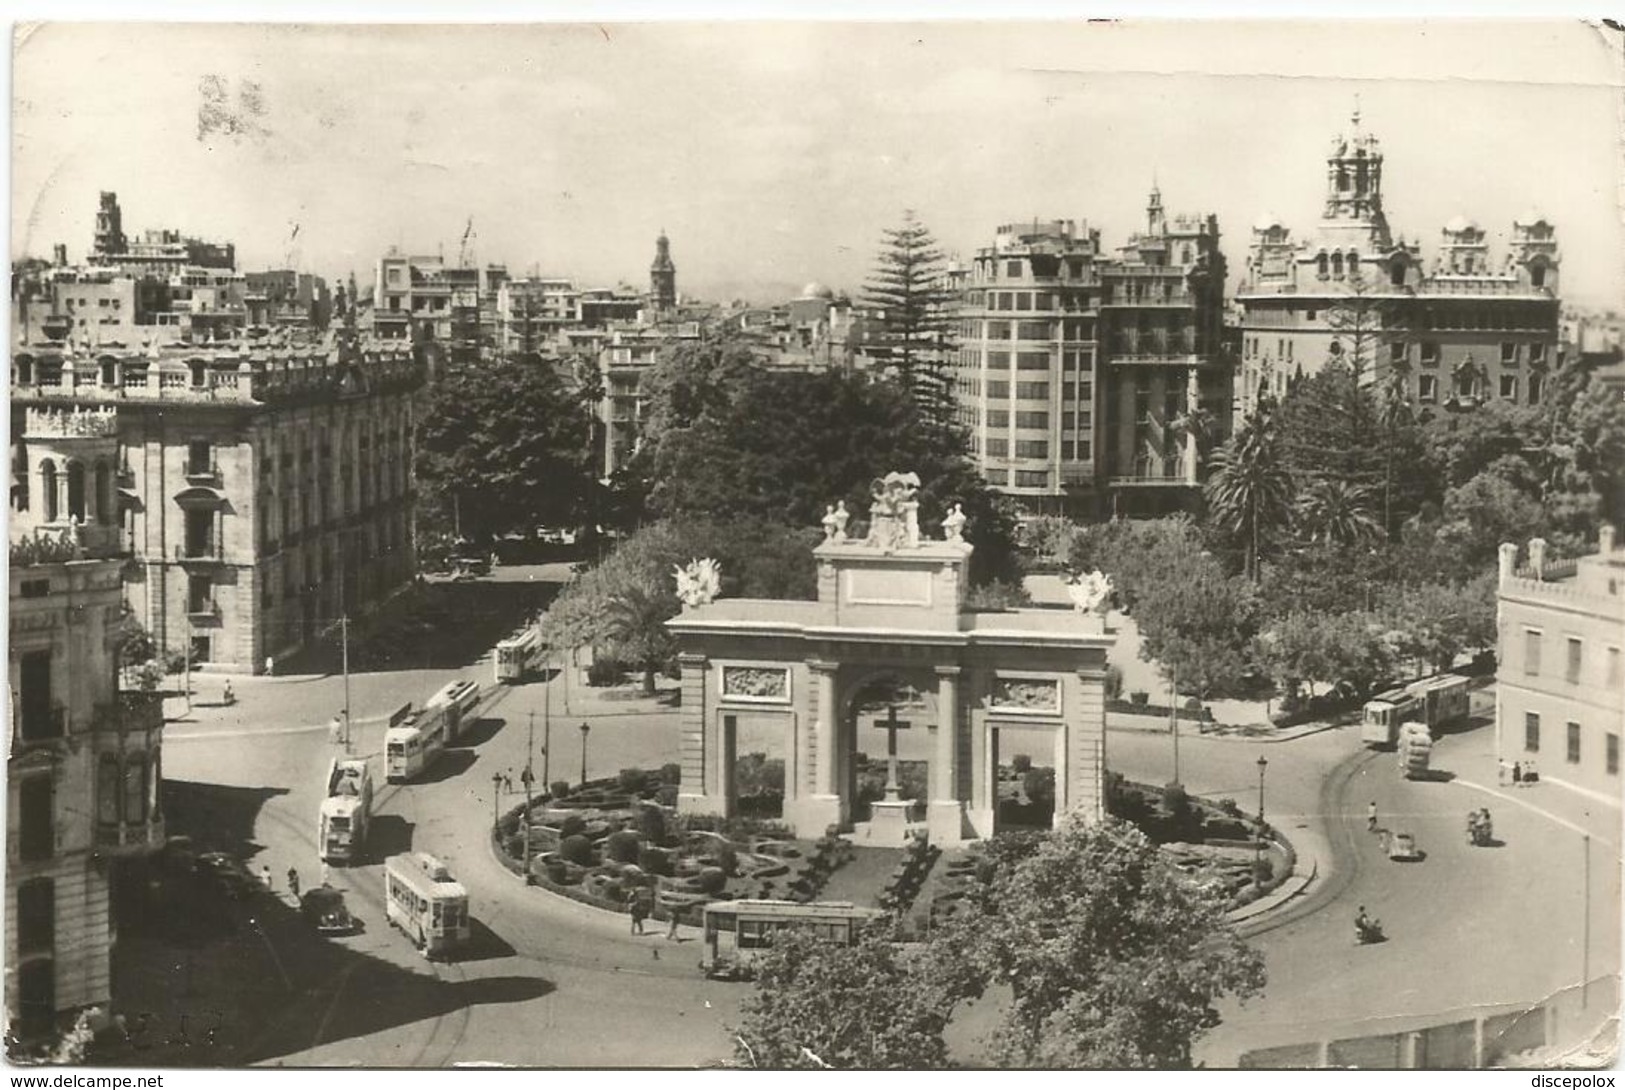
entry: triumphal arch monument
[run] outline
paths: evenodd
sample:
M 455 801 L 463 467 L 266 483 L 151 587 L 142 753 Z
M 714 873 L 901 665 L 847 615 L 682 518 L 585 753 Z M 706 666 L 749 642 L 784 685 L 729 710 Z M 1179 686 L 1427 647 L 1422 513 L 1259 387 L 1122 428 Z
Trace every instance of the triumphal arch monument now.
M 824 518 L 826 538 L 816 549 L 818 600 L 717 599 L 715 565 L 695 564 L 677 578 L 685 609 L 668 623 L 680 646 L 682 782 L 678 801 L 681 812 L 733 815 L 736 804 L 734 770 L 740 725 L 779 734 L 785 759 L 784 821 L 800 836 L 817 836 L 833 825 L 851 829 L 856 791 L 855 748 L 859 717 L 873 711 L 876 691 L 909 693 L 911 729 L 929 732 L 928 790 L 922 814 L 895 795 L 895 759 L 886 798 L 876 802 L 865 831 L 882 840 L 899 839 L 922 819 L 933 843 L 951 844 L 994 834 L 1001 730 L 1044 731 L 1052 737 L 1057 821 L 1074 812 L 1095 820 L 1103 815 L 1105 762 L 1104 684 L 1111 638 L 1103 625 L 1109 584 L 1081 582 L 1074 590 L 1075 609 L 970 610 L 965 606 L 971 545 L 960 537 L 965 518 L 955 505 L 943 522 L 943 540 L 925 540 L 918 529 L 915 476 L 895 473 L 878 482 L 867 535 L 860 541 L 846 538 L 844 504 Z

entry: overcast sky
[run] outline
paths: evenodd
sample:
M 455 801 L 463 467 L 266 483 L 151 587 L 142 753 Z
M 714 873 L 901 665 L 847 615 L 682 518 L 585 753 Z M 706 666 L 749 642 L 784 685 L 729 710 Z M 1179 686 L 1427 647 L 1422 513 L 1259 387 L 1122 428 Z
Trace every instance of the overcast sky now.
M 1513 216 L 1536 207 L 1558 224 L 1565 297 L 1607 305 L 1625 300 L 1625 233 L 1621 233 L 1621 40 L 1581 23 L 1073 23 L 874 24 L 828 23 L 438 27 L 102 25 L 55 24 L 18 30 L 14 74 L 12 255 L 45 255 L 61 240 L 75 261 L 89 251 L 98 190 L 118 192 L 127 234 L 161 226 L 236 244 L 242 269 L 296 265 L 332 277 L 354 270 L 364 286 L 386 247 L 455 257 L 469 216 L 476 259 L 598 284 L 645 283 L 657 233 L 666 228 L 684 294 L 776 298 L 813 279 L 857 291 L 882 230 L 912 206 L 949 251 L 968 256 L 1002 223 L 1035 217 L 1087 219 L 1114 246 L 1140 225 L 1153 174 L 1171 211 L 1216 212 L 1233 272 L 1242 268 L 1250 225 L 1268 210 L 1304 235 L 1321 211 L 1327 146 L 1359 99 L 1366 126 L 1384 141 L 1386 206 L 1393 229 L 1433 250 L 1441 224 L 1461 212 L 1504 241 Z

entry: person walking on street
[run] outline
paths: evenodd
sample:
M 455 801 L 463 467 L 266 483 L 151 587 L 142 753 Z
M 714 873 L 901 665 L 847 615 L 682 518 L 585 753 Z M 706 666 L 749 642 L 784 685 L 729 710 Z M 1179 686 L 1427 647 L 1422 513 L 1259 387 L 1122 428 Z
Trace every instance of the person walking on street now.
M 634 892 L 631 899 L 630 909 L 631 925 L 631 934 L 640 935 L 644 934 L 643 925 L 647 910 L 645 902 L 640 892 Z
M 1368 804 L 1367 813 L 1368 831 L 1375 833 L 1378 827 L 1378 815 L 1377 806 L 1374 800 Z
M 670 917 L 668 930 L 665 938 L 669 941 L 681 941 L 678 934 L 679 920 L 679 914 L 675 907 L 670 910 Z
M 293 898 L 297 903 L 300 893 L 300 882 L 298 873 L 296 868 L 290 867 L 287 873 L 288 887 Z
M 266 892 L 274 892 L 274 884 L 271 869 L 267 863 L 262 869 L 260 880 Z
M 334 744 L 339 744 L 343 739 L 343 731 L 342 712 L 334 715 L 329 724 L 330 741 Z

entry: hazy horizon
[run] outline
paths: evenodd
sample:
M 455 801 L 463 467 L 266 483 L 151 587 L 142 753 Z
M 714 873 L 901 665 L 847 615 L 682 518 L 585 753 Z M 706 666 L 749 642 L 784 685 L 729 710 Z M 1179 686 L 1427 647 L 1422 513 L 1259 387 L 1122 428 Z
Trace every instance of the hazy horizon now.
M 17 28 L 14 56 L 12 257 L 47 256 L 59 241 L 77 262 L 89 251 L 98 192 L 118 192 L 127 235 L 158 227 L 235 245 L 242 270 L 295 266 L 335 280 L 353 271 L 364 286 L 387 248 L 456 258 L 470 216 L 474 260 L 574 279 L 579 286 L 646 285 L 656 235 L 665 228 L 685 296 L 771 299 L 814 279 L 857 295 L 882 232 L 912 207 L 949 253 L 969 258 L 1003 222 L 1069 217 L 1099 228 L 1109 249 L 1140 228 L 1153 176 L 1171 213 L 1216 213 L 1232 277 L 1243 267 L 1251 224 L 1269 211 L 1303 237 L 1319 218 L 1327 147 L 1359 99 L 1364 126 L 1384 143 L 1386 208 L 1393 230 L 1433 254 L 1442 224 L 1459 213 L 1482 223 L 1498 261 L 1513 217 L 1535 207 L 1558 226 L 1564 299 L 1598 306 L 1625 302 L 1625 234 L 1620 220 L 1619 35 L 1574 21 L 1297 23 L 1073 22 L 581 24 L 470 26 L 47 24 Z

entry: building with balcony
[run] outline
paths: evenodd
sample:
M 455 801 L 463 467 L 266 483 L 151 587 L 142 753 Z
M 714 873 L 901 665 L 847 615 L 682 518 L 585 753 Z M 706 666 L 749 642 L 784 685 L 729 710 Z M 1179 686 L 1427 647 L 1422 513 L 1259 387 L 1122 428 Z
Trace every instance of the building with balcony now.
M 247 324 L 250 328 L 299 330 L 316 333 L 326 330 L 333 316 L 333 299 L 324 278 L 290 269 L 281 269 L 244 274 L 244 302 L 247 315 Z
M 499 293 L 509 279 L 505 266 L 461 267 L 448 265 L 440 256 L 404 255 L 393 249 L 378 261 L 373 291 L 372 328 L 378 339 L 405 340 L 416 332 L 472 359 L 497 344 L 500 336 Z
M 1558 362 L 1560 256 L 1554 226 L 1536 211 L 1514 220 L 1507 249 L 1497 261 L 1484 228 L 1462 216 L 1444 225 L 1433 262 L 1425 263 L 1419 243 L 1391 235 L 1382 199 L 1383 154 L 1378 139 L 1362 129 L 1357 111 L 1348 133 L 1335 138 L 1327 158 L 1327 195 L 1322 217 L 1311 236 L 1299 242 L 1273 214 L 1262 217 L 1253 228 L 1246 273 L 1235 298 L 1241 313 L 1241 364 L 1235 390 L 1236 408 L 1250 413 L 1262 391 L 1279 396 L 1294 375 L 1316 373 L 1330 357 L 1346 355 L 1358 362 L 1364 381 L 1400 388 L 1421 414 L 1469 409 L 1490 399 L 1537 405 Z
M 1621 803 L 1620 740 L 1625 731 L 1625 669 L 1620 661 L 1625 644 L 1625 550 L 1618 547 L 1613 526 L 1602 527 L 1597 554 L 1566 561 L 1551 561 L 1540 538 L 1530 542 L 1521 568 L 1516 544 L 1501 545 L 1498 594 L 1497 751 L 1502 764 L 1537 768 L 1541 780 L 1564 785 L 1617 806 Z
M 47 1036 L 84 1007 L 107 1004 L 111 997 L 111 952 L 117 933 L 111 896 L 124 864 L 163 845 L 164 820 L 160 805 L 162 710 L 158 694 L 120 693 L 116 635 L 123 612 L 122 559 L 111 555 L 112 547 L 74 526 L 54 532 L 15 526 L 10 554 L 9 671 L 12 734 L 8 761 L 6 901 L 6 1001 L 12 1020 L 9 1032 L 25 1040 Z
M 123 229 L 121 212 L 115 192 L 101 192 L 90 265 L 120 270 L 128 275 L 166 277 L 185 268 L 207 268 L 231 270 L 235 268 L 235 249 L 233 244 L 205 242 L 172 229 L 150 229 L 133 238 L 126 235 Z
M 603 392 L 599 415 L 602 439 L 602 476 L 607 480 L 636 452 L 644 410 L 643 378 L 656 363 L 662 350 L 677 342 L 699 340 L 701 329 L 699 322 L 686 322 L 657 327 L 612 329 L 598 353 L 598 379 Z
M 425 371 L 410 342 L 371 343 L 347 328 L 316 338 L 284 333 L 205 344 L 177 342 L 141 348 L 50 342 L 17 345 L 12 356 L 13 518 L 18 525 L 75 533 L 128 557 L 126 595 L 131 609 L 163 648 L 187 648 L 200 667 L 255 672 L 315 640 L 343 615 L 362 615 L 412 580 L 414 401 Z
M 993 246 L 979 251 L 965 276 L 958 319 L 959 350 L 952 378 L 960 422 L 972 432 L 975 455 L 989 483 L 1036 512 L 1148 514 L 1183 507 L 1192 500 L 1199 482 L 1195 435 L 1175 427 L 1195 404 L 1211 411 L 1210 434 L 1227 431 L 1230 360 L 1222 347 L 1224 265 L 1215 217 L 1166 217 L 1158 190 L 1152 189 L 1145 232 L 1134 235 L 1114 258 L 1102 250 L 1099 231 L 1067 219 L 999 227 Z

